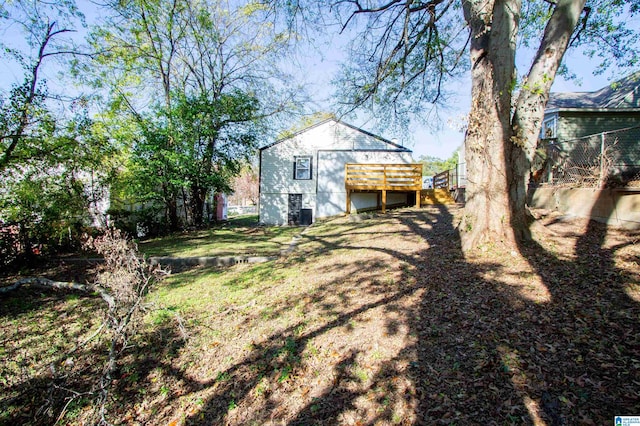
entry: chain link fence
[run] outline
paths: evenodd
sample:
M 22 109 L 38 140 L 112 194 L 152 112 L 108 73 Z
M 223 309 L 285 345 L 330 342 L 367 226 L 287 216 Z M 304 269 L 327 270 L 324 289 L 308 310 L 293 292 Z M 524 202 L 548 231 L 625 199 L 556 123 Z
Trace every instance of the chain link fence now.
M 544 140 L 536 154 L 533 166 L 531 183 L 568 187 L 618 187 L 623 186 L 640 187 L 640 126 L 596 134 L 572 140 L 560 141 L 554 139 Z

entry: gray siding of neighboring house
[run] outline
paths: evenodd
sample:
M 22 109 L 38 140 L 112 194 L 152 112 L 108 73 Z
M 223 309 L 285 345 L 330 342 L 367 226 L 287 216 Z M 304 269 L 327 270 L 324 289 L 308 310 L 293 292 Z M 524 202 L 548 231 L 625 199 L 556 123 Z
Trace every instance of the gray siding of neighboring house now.
M 640 125 L 640 71 L 631 74 L 594 92 L 576 92 L 550 93 L 545 113 L 545 123 L 548 118 L 553 116 L 557 117 L 556 137 L 559 143 L 587 136 Z M 542 138 L 545 138 L 545 129 L 543 124 Z
M 529 202 L 532 207 L 558 210 L 565 213 L 638 229 L 640 222 L 638 207 L 638 190 L 633 183 L 640 170 L 640 75 L 639 71 L 593 92 L 550 93 L 541 133 L 542 144 L 547 150 L 548 158 L 552 160 L 547 166 L 547 180 L 552 186 L 535 186 Z M 612 187 L 600 188 L 603 169 L 603 165 L 607 167 L 608 176 L 614 178 Z M 616 188 L 615 179 L 626 186 Z M 606 163 L 603 158 L 611 161 Z
M 605 110 L 580 112 L 582 111 L 565 111 L 561 110 L 554 113 L 557 118 L 557 145 L 560 150 L 567 154 L 569 158 L 577 163 L 593 161 L 600 156 L 603 148 L 607 148 L 611 154 L 616 168 L 620 171 L 640 165 L 640 149 L 638 148 L 640 140 L 640 128 L 627 131 L 615 132 L 616 130 L 629 129 L 640 125 L 640 111 L 621 111 Z M 605 144 L 602 145 L 603 138 L 601 136 L 603 132 L 614 132 L 604 135 Z
M 596 112 L 560 111 L 559 113 L 557 133 L 558 141 L 566 141 L 608 131 L 617 130 L 640 125 L 640 112 L 631 113 L 614 112 Z

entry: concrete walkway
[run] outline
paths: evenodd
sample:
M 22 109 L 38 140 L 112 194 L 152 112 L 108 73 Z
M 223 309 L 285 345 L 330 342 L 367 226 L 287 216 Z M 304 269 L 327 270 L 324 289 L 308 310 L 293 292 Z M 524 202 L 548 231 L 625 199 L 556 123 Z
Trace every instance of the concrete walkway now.
M 261 263 L 277 259 L 277 256 L 231 256 L 209 257 L 205 256 L 195 257 L 178 257 L 155 256 L 147 258 L 152 265 L 167 265 L 184 267 L 191 266 L 231 266 L 236 264 L 249 263 Z
M 294 236 L 288 246 L 280 251 L 279 256 L 231 256 L 209 257 L 205 256 L 195 257 L 160 257 L 156 256 L 147 258 L 152 265 L 158 264 L 161 265 L 169 265 L 178 267 L 201 266 L 231 266 L 244 263 L 250 264 L 257 263 L 262 263 L 275 260 L 279 257 L 285 257 L 289 255 L 295 250 L 302 239 L 302 236 L 313 224 L 304 228 L 298 235 Z

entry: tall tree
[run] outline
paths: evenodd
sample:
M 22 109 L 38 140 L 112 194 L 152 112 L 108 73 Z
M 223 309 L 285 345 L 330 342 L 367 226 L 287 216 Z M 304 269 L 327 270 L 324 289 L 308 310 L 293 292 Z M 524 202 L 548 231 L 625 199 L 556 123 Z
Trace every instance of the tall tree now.
M 177 62 L 176 45 L 184 35 L 178 13 L 185 8 L 176 0 L 138 0 L 129 2 L 106 1 L 102 11 L 105 15 L 100 25 L 93 29 L 90 39 L 95 50 L 103 53 L 82 72 L 88 75 L 94 75 L 94 86 L 108 90 L 111 109 L 106 115 L 105 124 L 113 126 L 114 122 L 129 129 L 131 121 L 139 127 L 134 139 L 149 146 L 153 146 L 157 152 L 150 164 L 159 166 L 153 173 L 161 179 L 157 182 L 170 228 L 174 230 L 179 227 L 178 203 L 180 187 L 172 177 L 175 170 L 172 163 L 161 152 L 171 152 L 174 148 L 175 139 L 172 134 L 170 120 L 161 130 L 145 110 L 150 104 L 167 111 L 171 109 L 171 96 L 174 80 L 174 69 Z M 127 132 L 113 129 L 116 134 L 130 136 Z
M 49 139 L 45 136 L 55 129 L 55 118 L 48 103 L 53 97 L 48 93 L 46 81 L 42 76 L 45 63 L 58 59 L 69 60 L 80 53 L 67 35 L 75 31 L 72 26 L 74 20 L 81 21 L 82 17 L 72 1 L 64 1 L 51 4 L 35 1 L 21 0 L 0 5 L 0 20 L 8 28 L 17 29 L 25 36 L 17 46 L 4 41 L 0 42 L 0 48 L 5 59 L 22 69 L 24 77 L 22 82 L 13 84 L 8 95 L 3 96 L 0 91 L 0 173 L 12 165 L 17 166 L 31 159 L 44 157 L 56 147 L 46 146 Z
M 201 2 L 181 2 L 173 0 L 136 0 L 128 3 L 108 2 L 108 10 L 113 16 L 94 33 L 94 42 L 108 52 L 102 59 L 104 66 L 100 83 L 112 81 L 111 88 L 116 106 L 125 106 L 132 118 L 146 129 L 139 134 L 150 136 L 149 129 L 158 127 L 149 125 L 150 114 L 162 119 L 162 131 L 154 133 L 152 144 L 168 155 L 154 157 L 157 165 L 171 171 L 160 184 L 164 184 L 171 225 L 177 226 L 177 200 L 183 190 L 189 194 L 190 218 L 197 224 L 202 224 L 204 203 L 210 191 L 228 188 L 230 178 L 239 172 L 238 162 L 253 145 L 258 132 L 272 120 L 297 107 L 300 91 L 290 83 L 292 79 L 281 70 L 282 57 L 289 45 L 291 35 L 277 32 L 265 19 L 268 9 L 258 3 L 240 4 L 216 0 Z M 179 179 L 168 179 L 174 171 L 180 175 Z
M 231 193 L 232 178 L 240 173 L 241 167 L 248 159 L 256 147 L 255 121 L 258 117 L 259 104 L 256 99 L 238 91 L 211 98 L 203 95 L 198 98 L 183 98 L 178 101 L 174 115 L 176 130 L 180 133 L 184 145 L 185 159 L 192 164 L 185 164 L 185 172 L 190 194 L 190 212 L 194 224 L 199 225 L 204 224 L 204 207 L 209 195 L 218 192 Z
M 75 26 L 83 25 L 83 18 L 72 1 L 49 2 L 20 0 L 0 4 L 0 20 L 6 29 L 1 43 L 3 59 L 15 70 L 22 68 L 22 81 L 13 83 L 7 93 L 0 93 L 0 220 L 18 226 L 24 254 L 30 255 L 32 243 L 55 249 L 62 245 L 77 243 L 82 226 L 91 224 L 90 210 L 96 207 L 97 199 L 101 194 L 101 186 L 108 146 L 93 134 L 93 123 L 88 117 L 88 106 L 84 97 L 51 82 L 53 76 L 79 56 L 89 56 L 78 48 L 73 38 Z M 8 38 L 9 30 L 13 36 Z
M 332 2 L 344 30 L 350 29 L 356 34 L 351 48 L 352 60 L 339 79 L 343 101 L 353 108 L 377 106 L 386 117 L 397 116 L 403 119 L 408 114 L 424 115 L 435 105 L 446 100 L 446 83 L 452 78 L 470 70 L 472 100 L 465 142 L 465 160 L 467 165 L 466 210 L 461 227 L 464 250 L 489 241 L 503 241 L 508 244 L 528 238 L 526 192 L 530 166 L 550 88 L 558 72 L 566 72 L 561 66 L 563 56 L 569 47 L 581 48 L 587 55 L 602 57 L 601 68 L 613 64 L 637 68 L 639 57 L 639 38 L 627 18 L 636 16 L 640 10 L 637 0 L 566 0 L 522 2 L 518 0 L 348 0 Z M 531 68 L 519 81 L 516 74 L 516 53 L 522 46 L 537 49 Z M 307 3 L 273 0 L 275 4 L 299 14 L 309 13 Z

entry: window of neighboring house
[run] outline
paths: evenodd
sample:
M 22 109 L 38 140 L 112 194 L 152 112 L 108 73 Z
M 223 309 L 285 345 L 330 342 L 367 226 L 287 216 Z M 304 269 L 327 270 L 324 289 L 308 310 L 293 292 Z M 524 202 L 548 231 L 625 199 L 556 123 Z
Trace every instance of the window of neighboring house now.
M 544 120 L 542 125 L 540 138 L 543 139 L 557 138 L 557 115 L 552 115 L 554 116 L 549 117 Z
M 295 157 L 294 166 L 294 179 L 299 180 L 311 180 L 311 166 L 312 162 L 310 156 L 305 156 L 303 157 Z

